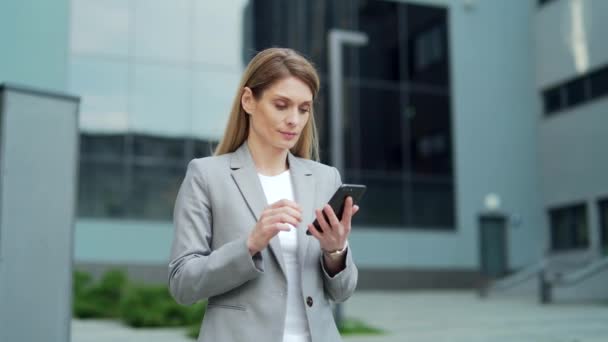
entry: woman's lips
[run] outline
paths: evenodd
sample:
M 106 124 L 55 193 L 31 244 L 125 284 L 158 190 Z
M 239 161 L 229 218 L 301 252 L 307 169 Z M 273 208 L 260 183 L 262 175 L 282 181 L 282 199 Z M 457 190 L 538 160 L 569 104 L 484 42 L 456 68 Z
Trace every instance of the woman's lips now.
M 280 131 L 280 132 L 284 139 L 289 140 L 290 140 L 294 139 L 297 135 L 297 133 L 286 132 Z

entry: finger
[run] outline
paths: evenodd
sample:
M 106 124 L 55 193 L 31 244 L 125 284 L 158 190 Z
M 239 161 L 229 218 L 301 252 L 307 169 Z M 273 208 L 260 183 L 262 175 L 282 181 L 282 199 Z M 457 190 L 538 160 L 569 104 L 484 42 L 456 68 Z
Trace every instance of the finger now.
M 342 217 L 342 222 L 345 226 L 350 227 L 351 222 L 351 218 L 353 214 L 353 202 L 352 197 L 348 196 L 346 199 L 344 207 L 344 211 Z
M 323 238 L 323 234 L 317 230 L 315 226 L 312 224 L 308 224 L 308 229 L 311 233 L 311 235 L 315 237 L 317 240 L 321 241 Z
M 277 209 L 273 209 L 278 213 L 283 213 L 289 215 L 299 221 L 302 221 L 302 214 L 301 210 L 297 210 L 292 207 L 285 206 Z
M 352 216 L 353 216 L 359 211 L 359 207 L 358 205 L 354 205 L 353 207 L 353 211 Z
M 285 223 L 277 222 L 279 223 L 275 223 L 274 226 L 277 231 L 277 233 L 280 231 L 290 231 L 292 227 Z
M 297 211 L 294 209 L 290 207 L 281 207 L 283 208 L 273 209 L 269 209 L 264 212 L 265 217 L 269 217 L 270 218 L 275 217 L 279 215 L 286 215 L 295 219 L 298 224 L 302 221 L 302 216 L 301 212 Z
M 285 213 L 279 213 L 274 215 L 270 218 L 270 222 L 273 223 L 288 223 L 293 225 L 296 226 L 299 224 L 299 220 Z
M 283 207 L 290 207 L 296 210 L 301 211 L 301 209 L 299 205 L 295 202 L 287 199 L 282 199 L 270 205 L 270 208 L 275 209 L 277 209 Z
M 331 229 L 329 224 L 325 218 L 322 211 L 320 209 L 316 209 L 318 210 L 315 210 L 315 215 L 318 222 L 322 230 L 325 232 L 329 231 Z
M 339 227 L 340 223 L 340 221 L 333 210 L 330 205 L 325 205 L 323 209 L 327 216 L 332 227 L 335 228 Z

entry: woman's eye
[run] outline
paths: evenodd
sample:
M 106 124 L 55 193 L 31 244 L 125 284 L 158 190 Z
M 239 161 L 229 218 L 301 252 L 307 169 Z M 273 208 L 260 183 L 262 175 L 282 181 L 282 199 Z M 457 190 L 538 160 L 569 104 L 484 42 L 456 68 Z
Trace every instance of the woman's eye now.
M 300 108 L 300 113 L 305 114 L 309 112 L 311 110 L 308 108 Z
M 282 104 L 275 104 L 275 107 L 279 110 L 284 110 L 288 107 L 286 105 Z

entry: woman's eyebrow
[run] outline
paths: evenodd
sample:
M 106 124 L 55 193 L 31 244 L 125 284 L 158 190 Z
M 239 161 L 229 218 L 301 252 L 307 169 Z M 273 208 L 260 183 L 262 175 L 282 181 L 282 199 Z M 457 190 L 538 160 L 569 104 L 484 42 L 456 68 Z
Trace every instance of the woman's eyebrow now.
M 290 103 L 293 102 L 295 102 L 288 97 L 280 94 L 275 94 L 275 98 L 276 96 L 278 99 L 286 101 Z M 300 103 L 302 104 L 300 105 L 311 105 L 312 101 L 310 100 Z

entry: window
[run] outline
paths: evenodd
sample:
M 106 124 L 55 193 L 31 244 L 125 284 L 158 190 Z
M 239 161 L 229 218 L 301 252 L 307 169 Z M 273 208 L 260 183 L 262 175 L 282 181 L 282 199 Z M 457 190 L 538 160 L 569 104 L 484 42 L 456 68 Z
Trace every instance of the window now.
M 567 96 L 566 102 L 566 106 L 575 106 L 585 101 L 587 97 L 586 90 L 586 85 L 588 80 L 586 77 L 581 79 L 577 79 L 567 83 L 565 86 L 565 92 Z
M 598 203 L 599 205 L 600 229 L 601 240 L 602 250 L 604 255 L 608 255 L 608 198 L 602 200 Z
M 103 218 L 155 220 L 166 221 L 171 219 L 175 199 L 186 169 L 187 163 L 192 159 L 210 155 L 212 142 L 192 139 L 158 137 L 147 135 L 116 134 L 109 135 L 82 133 L 81 139 L 78 216 L 88 218 Z
M 343 131 L 345 167 L 342 174 L 343 181 L 367 184 L 367 192 L 361 204 L 367 209 L 358 214 L 357 223 L 372 226 L 436 229 L 454 229 L 454 185 L 451 122 L 451 98 L 448 35 L 448 13 L 445 7 L 421 5 L 395 1 L 372 1 L 294 0 L 292 6 L 299 9 L 296 13 L 281 0 L 256 0 L 253 4 L 254 48 L 258 50 L 273 46 L 285 46 L 293 48 L 311 58 L 320 72 L 322 84 L 315 110 L 319 131 L 322 162 L 331 163 L 330 146 L 327 49 L 327 32 L 334 28 L 364 32 L 369 38 L 367 45 L 360 47 L 343 46 L 344 77 L 343 100 L 345 114 Z
M 551 231 L 551 246 L 553 251 L 559 251 L 586 248 L 589 244 L 589 231 L 585 204 L 552 209 L 549 210 L 549 214 Z
M 591 98 L 595 99 L 599 97 L 608 95 L 608 67 L 604 68 L 592 73 L 590 76 L 591 90 Z
M 574 107 L 604 96 L 608 96 L 608 65 L 574 79 L 559 84 L 546 89 L 542 91 L 544 106 L 544 111 L 546 116 L 550 116 L 555 114 L 560 111 Z
M 420 71 L 426 69 L 428 66 L 441 61 L 444 57 L 444 53 L 443 49 L 445 45 L 442 27 L 440 26 L 435 26 L 428 30 L 423 32 L 417 37 L 415 39 L 414 49 L 415 53 L 415 70 Z
M 554 1 L 556 0 L 538 0 L 538 5 L 541 6 L 545 5 Z

